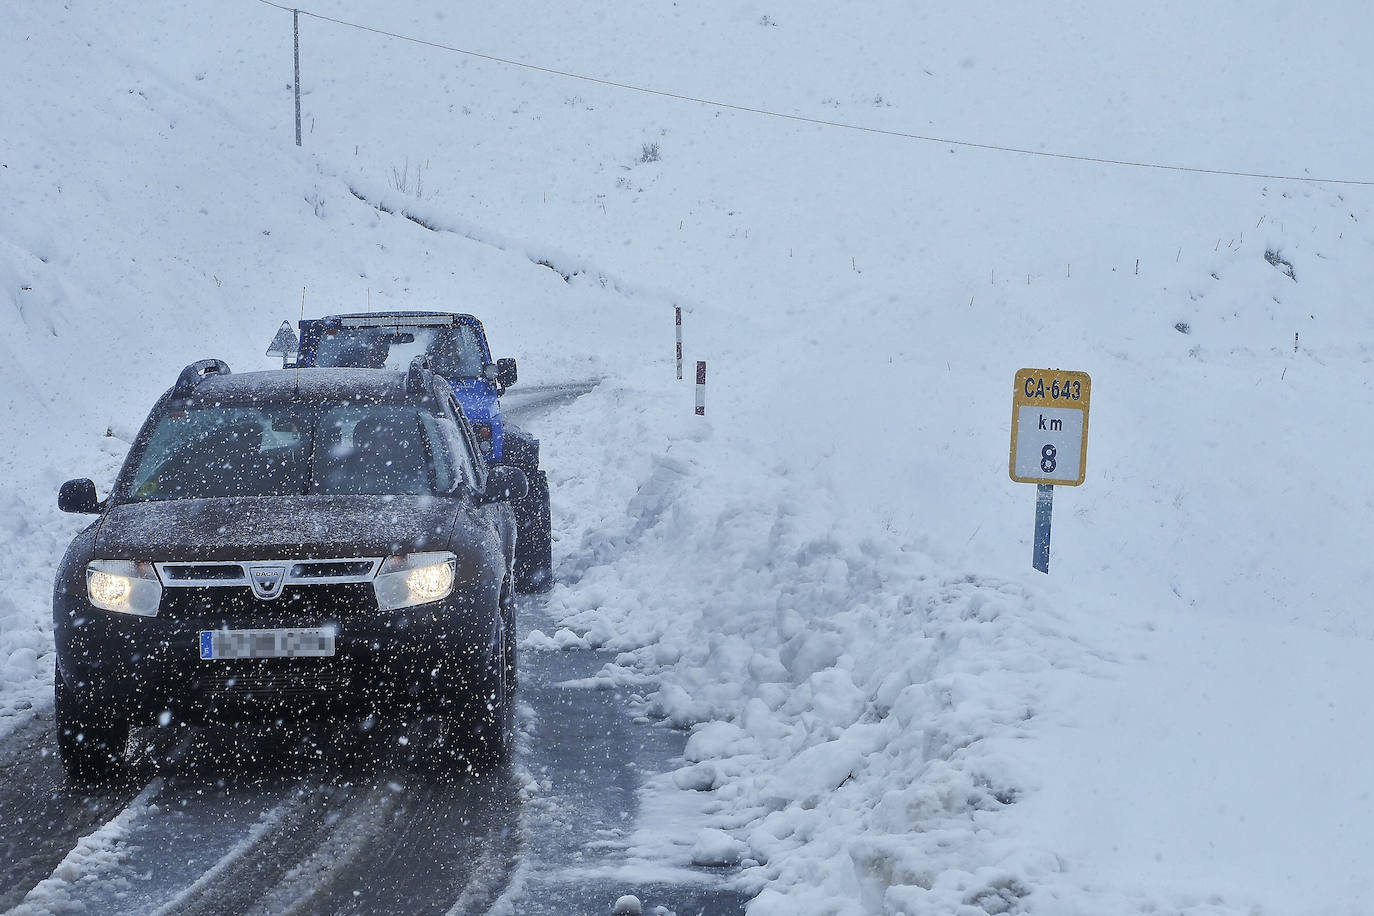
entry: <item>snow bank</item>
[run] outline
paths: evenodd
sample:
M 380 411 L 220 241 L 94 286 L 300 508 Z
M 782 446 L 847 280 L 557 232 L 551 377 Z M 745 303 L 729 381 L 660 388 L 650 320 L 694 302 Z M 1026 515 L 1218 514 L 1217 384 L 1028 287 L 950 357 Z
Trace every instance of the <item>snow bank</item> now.
M 1028 790 L 1013 747 L 1034 731 L 1029 720 L 1062 714 L 1043 708 L 1048 683 L 1104 664 L 1071 637 L 1042 594 L 1016 581 L 950 572 L 923 554 L 856 532 L 824 491 L 809 491 L 783 473 L 738 486 L 740 458 L 710 425 L 691 417 L 675 424 L 638 475 L 639 487 L 622 518 L 590 525 L 584 544 L 571 546 L 550 602 L 567 622 L 602 646 L 624 650 L 605 677 L 631 684 L 639 671 L 657 671 L 665 683 L 653 702 L 657 714 L 693 731 L 676 782 L 681 789 L 711 792 L 720 827 L 698 838 L 691 853 L 696 863 L 745 864 L 745 879 L 762 892 L 753 909 L 763 913 L 801 912 L 822 898 L 837 912 L 940 911 L 953 899 L 974 898 L 1013 884 L 1024 889 L 1039 884 L 1053 857 L 990 842 L 981 834 Z M 571 408 L 558 423 L 616 431 L 611 441 L 646 441 L 650 429 L 595 394 Z M 600 481 L 555 480 L 555 491 L 576 505 L 582 486 L 603 493 Z

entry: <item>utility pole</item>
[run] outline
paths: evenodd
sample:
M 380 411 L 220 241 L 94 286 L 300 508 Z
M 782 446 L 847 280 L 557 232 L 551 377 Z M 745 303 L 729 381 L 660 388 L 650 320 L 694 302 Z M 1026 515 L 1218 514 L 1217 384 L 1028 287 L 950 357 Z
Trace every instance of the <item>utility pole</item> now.
M 295 112 L 296 143 L 298 147 L 302 146 L 301 115 L 300 62 L 299 39 L 299 9 L 293 9 L 294 53 L 294 78 Z

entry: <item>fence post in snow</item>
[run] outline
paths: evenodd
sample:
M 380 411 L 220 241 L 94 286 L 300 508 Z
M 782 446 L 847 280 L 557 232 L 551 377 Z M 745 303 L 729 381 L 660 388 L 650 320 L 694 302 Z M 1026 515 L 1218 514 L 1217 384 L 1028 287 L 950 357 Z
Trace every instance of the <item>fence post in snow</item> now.
M 296 143 L 298 147 L 302 146 L 301 110 L 300 73 L 299 35 L 299 9 L 293 9 L 294 64 L 295 125 L 296 131 Z
M 699 416 L 705 416 L 706 361 L 698 361 L 696 364 L 696 401 L 695 414 Z
M 675 307 L 676 339 L 676 376 L 679 381 L 683 378 L 682 323 L 682 312 L 681 307 Z

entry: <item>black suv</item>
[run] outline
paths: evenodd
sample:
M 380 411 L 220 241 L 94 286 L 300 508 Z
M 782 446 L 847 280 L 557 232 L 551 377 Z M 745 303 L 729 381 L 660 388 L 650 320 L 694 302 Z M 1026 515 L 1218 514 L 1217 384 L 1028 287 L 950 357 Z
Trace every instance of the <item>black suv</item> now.
M 54 596 L 57 667 L 54 680 L 58 747 L 69 776 L 99 782 L 122 766 L 131 727 L 146 724 L 289 721 L 335 718 L 390 720 L 430 717 L 463 734 L 465 757 L 484 766 L 501 763 L 508 748 L 515 670 L 512 582 L 516 533 L 510 502 L 528 487 L 520 469 L 488 466 L 450 387 L 419 360 L 406 372 L 343 369 L 233 373 L 218 359 L 190 364 L 151 410 L 106 500 L 100 502 L 90 479 L 68 481 L 59 491 L 59 508 L 100 516 L 73 540 L 57 573 Z

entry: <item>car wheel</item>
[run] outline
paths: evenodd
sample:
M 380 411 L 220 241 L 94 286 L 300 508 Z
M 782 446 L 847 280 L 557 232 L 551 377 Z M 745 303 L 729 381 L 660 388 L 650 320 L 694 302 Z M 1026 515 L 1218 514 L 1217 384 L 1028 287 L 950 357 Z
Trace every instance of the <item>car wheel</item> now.
M 550 494 L 546 473 L 541 470 L 527 474 L 530 486 L 527 495 L 514 504 L 517 526 L 517 536 L 515 570 L 515 585 L 518 592 L 527 594 L 545 591 L 553 585 L 552 567 Z
M 113 781 L 123 768 L 130 729 L 128 721 L 107 710 L 82 708 L 58 672 L 54 678 L 55 722 L 59 755 L 68 778 L 79 783 L 100 784 Z
M 509 760 L 513 721 L 513 688 L 509 676 L 509 655 L 506 647 L 513 643 L 513 636 L 504 625 L 501 645 L 489 660 L 481 689 L 475 691 L 468 704 L 468 714 L 465 718 L 469 736 L 469 761 L 477 772 L 491 772 L 501 769 Z
M 518 687 L 517 650 L 517 631 L 515 623 L 515 614 L 514 599 L 511 588 L 503 588 L 502 613 L 507 636 L 505 643 L 506 682 L 509 693 L 514 693 Z

